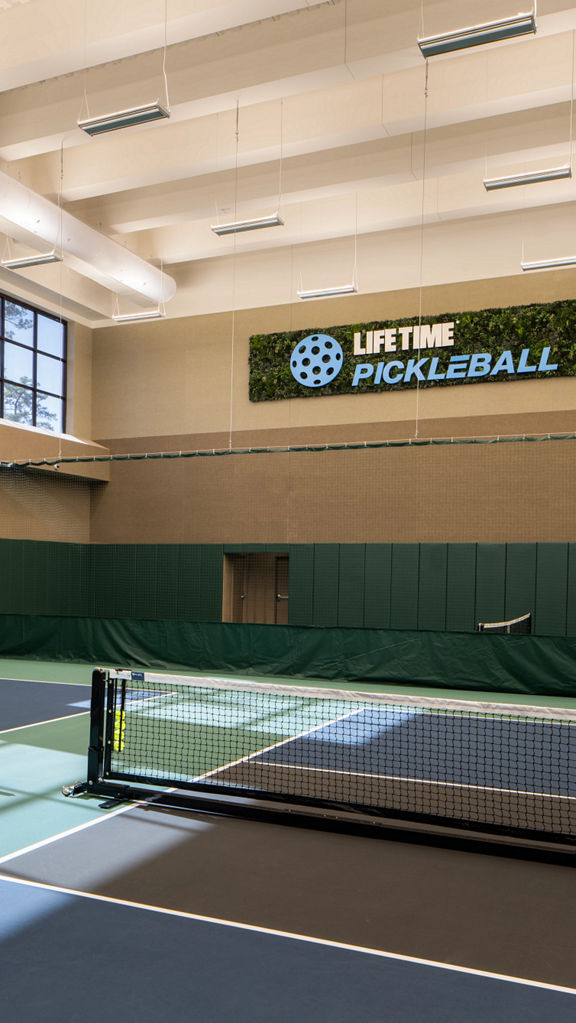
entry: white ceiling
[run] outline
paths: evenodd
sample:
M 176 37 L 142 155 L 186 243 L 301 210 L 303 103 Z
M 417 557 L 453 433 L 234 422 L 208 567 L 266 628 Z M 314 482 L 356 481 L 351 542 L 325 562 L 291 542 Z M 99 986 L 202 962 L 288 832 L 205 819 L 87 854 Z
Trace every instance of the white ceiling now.
M 0 0 L 0 169 L 155 266 L 174 277 L 178 291 L 165 310 L 170 317 L 297 301 L 296 291 L 352 282 L 356 263 L 359 290 L 366 293 L 519 273 L 523 246 L 526 259 L 576 254 L 576 178 L 486 193 L 483 178 L 566 164 L 571 158 L 576 7 L 563 0 L 539 0 L 536 36 L 429 59 L 427 72 L 416 37 L 517 14 L 519 0 L 233 0 Z M 0 287 L 97 326 L 107 324 L 119 301 L 101 277 L 66 256 L 64 262 L 16 273 L 0 269 Z M 164 98 L 163 55 L 164 33 L 171 119 L 91 139 L 76 127 L 77 119 Z M 226 237 L 214 236 L 210 224 L 274 213 L 279 208 L 285 226 Z M 0 185 L 0 249 L 18 256 L 30 252 L 30 236 L 11 228 Z M 120 312 L 136 308 L 122 293 Z

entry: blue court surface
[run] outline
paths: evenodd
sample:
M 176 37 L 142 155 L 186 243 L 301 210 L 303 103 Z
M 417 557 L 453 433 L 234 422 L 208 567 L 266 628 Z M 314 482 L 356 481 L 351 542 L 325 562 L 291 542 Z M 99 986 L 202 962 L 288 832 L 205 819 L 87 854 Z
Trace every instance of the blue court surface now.
M 400 707 L 370 708 L 315 729 L 310 733 L 283 743 L 252 758 L 257 763 L 320 770 L 394 778 L 402 778 L 576 797 L 576 727 L 573 722 L 498 719 L 487 715 L 470 715 L 454 716 Z
M 1 922 L 0 927 L 0 977 L 4 1018 L 55 1023 L 74 1018 L 97 1023 L 103 1016 L 143 1021 L 191 1019 L 211 1023 L 232 1020 L 242 1023 L 265 1021 L 329 1020 L 335 1023 L 394 1021 L 441 1023 L 512 1023 L 572 1022 L 576 1011 L 575 993 L 409 961 L 379 953 L 156 910 L 0 879 Z
M 90 692 L 86 685 L 77 685 L 66 683 L 51 683 L 40 681 L 27 681 L 8 679 L 1 679 L 0 684 L 0 732 L 28 726 L 37 722 L 44 722 L 87 712 L 90 706 Z

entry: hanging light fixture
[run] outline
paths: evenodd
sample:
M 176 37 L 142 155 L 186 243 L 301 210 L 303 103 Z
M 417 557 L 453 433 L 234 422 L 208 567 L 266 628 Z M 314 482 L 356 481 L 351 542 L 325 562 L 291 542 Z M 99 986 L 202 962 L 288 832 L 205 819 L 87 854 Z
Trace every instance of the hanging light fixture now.
M 103 115 L 77 120 L 78 127 L 91 136 L 102 134 L 161 119 L 170 117 L 170 111 L 157 100 L 154 102 Z
M 571 165 L 564 165 L 559 167 L 528 172 L 522 174 L 493 178 L 483 179 L 484 188 L 488 191 L 519 186 L 528 184 L 558 180 L 564 179 L 572 177 Z
M 528 13 L 520 13 L 515 16 L 469 27 L 424 38 L 418 38 L 417 42 L 424 57 L 426 58 L 480 45 L 502 41 L 536 32 L 535 11 Z
M 568 267 L 576 265 L 576 255 L 572 256 L 568 256 L 527 262 L 521 261 L 521 269 L 524 271 L 532 271 Z
M 165 102 L 161 103 L 159 99 L 129 108 L 115 111 L 101 115 L 77 119 L 77 126 L 91 136 L 95 136 L 163 119 L 170 118 L 170 108 L 166 67 L 167 41 L 167 0 L 164 0 L 164 37 L 162 69 L 165 92 Z M 84 93 L 84 102 L 87 108 L 86 92 Z
M 310 292 L 297 292 L 298 299 L 327 299 L 332 298 L 336 295 L 354 295 L 358 290 L 355 284 L 342 284 L 334 287 L 316 287 Z
M 0 262 L 0 266 L 5 269 L 16 270 L 26 269 L 32 267 L 54 263 L 58 263 L 62 261 L 61 257 L 53 249 L 51 252 L 39 253 L 23 257 L 3 259 Z
M 165 311 L 159 308 L 158 309 L 133 313 L 123 314 L 113 314 L 112 319 L 116 322 L 121 323 L 125 323 L 155 320 L 160 319 L 165 317 Z
M 222 224 L 211 225 L 211 230 L 216 234 L 220 236 L 278 226 L 283 226 L 284 222 L 277 213 L 270 216 L 266 216 Z

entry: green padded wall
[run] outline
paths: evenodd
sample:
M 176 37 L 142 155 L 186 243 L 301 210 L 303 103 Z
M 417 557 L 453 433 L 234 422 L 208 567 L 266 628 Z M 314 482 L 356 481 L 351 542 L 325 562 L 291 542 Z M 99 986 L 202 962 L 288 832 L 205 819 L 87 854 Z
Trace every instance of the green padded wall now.
M 313 621 L 314 573 L 314 545 L 296 544 L 290 547 L 289 577 L 290 581 L 289 619 L 289 625 L 310 625 Z
M 492 622 L 501 621 L 505 616 L 505 586 L 506 544 L 482 544 L 477 546 L 476 575 L 476 622 Z
M 444 631 L 446 627 L 448 544 L 425 543 L 421 545 L 419 567 L 418 618 L 418 629 Z
M 411 543 L 394 545 L 392 553 L 391 610 L 390 629 L 418 629 L 418 590 L 420 545 Z
M 568 543 L 568 572 L 567 595 L 567 607 L 566 630 L 566 635 L 576 635 L 576 543 Z
M 367 544 L 365 554 L 365 587 L 364 610 L 364 625 L 368 628 L 381 628 L 386 629 L 390 627 L 391 601 L 392 544 L 388 543 L 381 544 Z
M 222 621 L 223 553 L 288 553 L 290 586 L 289 624 L 303 626 L 461 632 L 475 632 L 478 621 L 495 621 L 532 611 L 535 634 L 553 636 L 576 635 L 576 544 L 436 544 L 332 544 L 259 545 L 179 544 L 92 545 L 0 539 L 0 613 L 200 622 Z
M 357 628 L 364 628 L 365 580 L 365 544 L 342 544 L 340 548 L 339 572 L 338 609 L 337 624 L 342 627 Z
M 536 595 L 535 624 L 537 632 L 547 635 L 564 635 L 566 630 L 567 593 L 568 579 L 568 543 L 546 544 L 546 550 L 538 550 L 536 574 Z
M 447 544 L 447 564 L 446 627 L 447 631 L 458 632 L 470 632 L 476 630 L 476 567 L 477 545 L 472 543 Z
M 313 601 L 313 610 L 312 625 L 326 627 L 337 625 L 338 603 L 339 545 L 335 544 L 315 544 L 314 549 Z M 294 588 L 291 575 L 290 582 L 291 601 L 299 596 Z
M 504 618 L 511 619 L 520 616 L 528 612 L 535 612 L 536 585 L 537 543 L 517 543 L 507 545 L 505 595 L 505 609 Z

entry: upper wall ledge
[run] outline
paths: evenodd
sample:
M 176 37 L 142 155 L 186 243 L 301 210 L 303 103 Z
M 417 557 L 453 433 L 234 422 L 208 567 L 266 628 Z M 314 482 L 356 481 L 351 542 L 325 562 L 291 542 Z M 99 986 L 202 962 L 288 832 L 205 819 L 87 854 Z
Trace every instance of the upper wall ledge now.
M 0 461 L 4 463 L 34 461 L 45 459 L 70 458 L 92 456 L 106 456 L 111 453 L 108 448 L 92 441 L 79 438 L 66 434 L 57 434 L 44 429 L 15 423 L 0 419 Z M 62 466 L 60 470 L 61 474 L 78 476 L 88 479 L 109 480 L 109 463 L 71 462 Z

